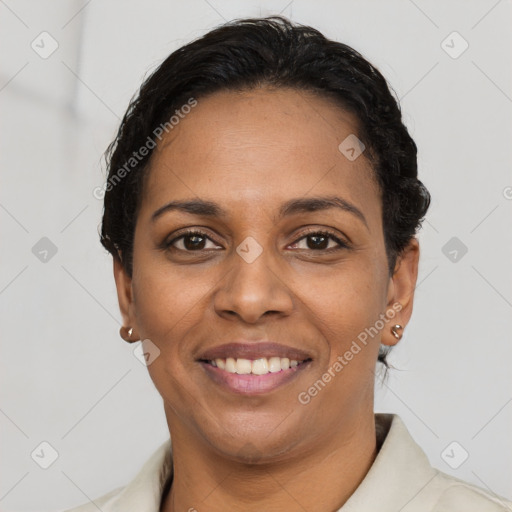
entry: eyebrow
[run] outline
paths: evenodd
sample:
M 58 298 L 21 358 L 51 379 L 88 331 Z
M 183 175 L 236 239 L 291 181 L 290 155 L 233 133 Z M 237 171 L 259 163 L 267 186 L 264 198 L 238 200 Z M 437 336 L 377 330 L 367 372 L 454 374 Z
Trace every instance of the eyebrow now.
M 340 197 L 336 196 L 330 196 L 326 197 L 296 198 L 287 201 L 280 206 L 278 218 L 279 219 L 301 213 L 305 213 L 336 208 L 352 214 L 358 218 L 369 229 L 365 216 L 355 205 Z M 169 202 L 154 212 L 151 219 L 153 222 L 163 214 L 170 211 L 180 211 L 194 215 L 210 217 L 228 217 L 228 212 L 215 202 L 199 199 L 192 199 L 190 200 L 178 200 Z

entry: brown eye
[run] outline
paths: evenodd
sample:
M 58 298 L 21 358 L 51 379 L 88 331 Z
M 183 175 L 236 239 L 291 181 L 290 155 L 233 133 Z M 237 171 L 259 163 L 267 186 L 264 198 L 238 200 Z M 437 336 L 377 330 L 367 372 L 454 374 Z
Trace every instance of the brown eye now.
M 315 251 L 314 252 L 326 251 L 330 252 L 345 248 L 349 248 L 348 244 L 340 239 L 333 233 L 326 231 L 312 231 L 305 234 L 291 245 L 295 249 Z M 206 250 L 218 249 L 219 247 L 207 234 L 201 231 L 193 230 L 181 234 L 169 241 L 164 243 L 164 248 L 185 252 L 202 252 Z M 304 243 L 304 247 L 298 247 L 298 243 Z M 207 247 L 209 241 L 213 246 Z
M 213 242 L 206 234 L 200 231 L 188 231 L 173 239 L 165 244 L 166 248 L 171 248 L 187 252 L 201 251 L 205 249 L 213 249 L 206 247 L 207 241 Z
M 315 251 L 319 251 L 326 250 L 324 251 L 337 250 L 343 248 L 348 248 L 348 245 L 332 233 L 325 231 L 312 231 L 304 235 L 292 245 L 296 247 L 301 240 L 306 240 L 305 247 L 297 247 L 300 249 L 307 249 Z M 335 246 L 329 246 L 330 241 L 335 241 Z

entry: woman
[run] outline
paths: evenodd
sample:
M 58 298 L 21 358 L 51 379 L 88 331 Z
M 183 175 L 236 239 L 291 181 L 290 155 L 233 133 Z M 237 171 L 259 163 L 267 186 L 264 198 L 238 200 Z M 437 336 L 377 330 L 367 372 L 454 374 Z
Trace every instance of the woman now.
M 275 17 L 234 21 L 175 51 L 146 81 L 122 121 L 116 140 L 110 145 L 101 242 L 113 255 L 115 280 L 124 324 L 120 334 L 127 342 L 141 341 L 150 376 L 162 397 L 171 438 L 150 459 L 131 483 L 77 509 L 127 512 L 228 511 L 495 511 L 504 510 L 511 503 L 434 469 L 397 415 L 373 413 L 375 361 L 386 365 L 386 353 L 399 341 L 411 316 L 420 250 L 415 235 L 430 204 L 430 194 L 417 178 L 416 146 L 402 122 L 400 110 L 381 73 L 352 48 L 324 38 L 318 31 Z

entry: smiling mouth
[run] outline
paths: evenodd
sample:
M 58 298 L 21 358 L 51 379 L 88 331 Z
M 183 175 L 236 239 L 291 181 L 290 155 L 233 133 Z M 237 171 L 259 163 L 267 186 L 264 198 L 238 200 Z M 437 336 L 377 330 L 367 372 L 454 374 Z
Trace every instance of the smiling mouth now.
M 201 362 L 220 369 L 228 373 L 242 375 L 252 375 L 259 376 L 271 373 L 280 373 L 297 367 L 312 360 L 310 358 L 303 360 L 297 360 L 275 356 L 273 357 L 265 357 L 252 360 L 244 358 L 218 358 L 210 360 L 203 359 L 199 361 Z
M 218 358 L 211 360 L 199 359 L 198 363 L 202 366 L 208 378 L 222 389 L 227 392 L 245 396 L 260 396 L 276 390 L 298 378 L 301 374 L 309 368 L 312 361 L 311 357 L 301 361 L 277 357 L 252 359 L 236 358 Z

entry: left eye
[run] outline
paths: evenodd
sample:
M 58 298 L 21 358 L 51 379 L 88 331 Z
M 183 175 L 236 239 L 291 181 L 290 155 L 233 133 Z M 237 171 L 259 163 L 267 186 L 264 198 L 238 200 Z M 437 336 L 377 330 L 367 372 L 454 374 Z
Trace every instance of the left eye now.
M 322 250 L 326 250 L 344 248 L 348 247 L 347 244 L 331 233 L 327 232 L 319 231 L 321 232 L 311 232 L 306 234 L 293 244 L 291 245 L 297 245 L 302 240 L 306 241 L 306 245 L 305 249 Z M 338 247 L 329 247 L 329 240 L 334 241 Z M 307 240 L 311 240 L 310 244 Z M 300 249 L 304 249 L 304 247 L 300 248 Z

